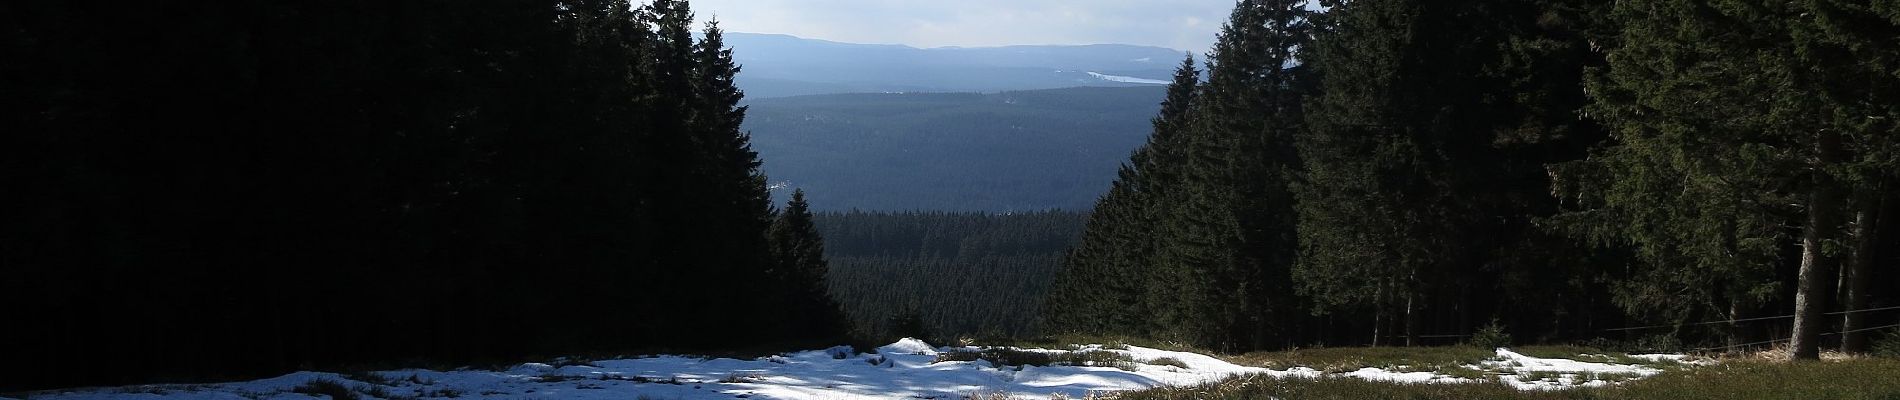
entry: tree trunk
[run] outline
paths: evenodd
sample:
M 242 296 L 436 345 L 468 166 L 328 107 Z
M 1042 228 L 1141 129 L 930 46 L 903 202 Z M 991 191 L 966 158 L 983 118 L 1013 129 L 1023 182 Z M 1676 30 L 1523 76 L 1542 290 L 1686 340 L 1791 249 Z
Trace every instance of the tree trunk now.
M 1405 346 L 1410 347 L 1417 346 L 1417 327 L 1419 318 L 1414 310 L 1416 294 L 1408 293 L 1405 297 L 1404 315 L 1405 315 L 1404 327 L 1405 335 Z
M 1811 187 L 1807 207 L 1807 217 L 1802 240 L 1802 253 L 1795 302 L 1795 317 L 1791 343 L 1794 360 L 1815 360 L 1819 358 L 1819 337 L 1829 297 L 1828 290 L 1834 260 L 1825 253 L 1823 245 L 1837 225 L 1836 218 L 1839 196 L 1834 180 L 1824 167 L 1835 164 L 1840 157 L 1841 139 L 1838 133 L 1825 130 L 1819 133 L 1817 142 L 1818 162 L 1813 166 Z
M 1882 220 L 1891 217 L 1879 214 L 1884 207 L 1884 196 L 1880 196 L 1880 190 L 1858 196 L 1860 203 L 1856 210 L 1854 236 L 1856 241 L 1853 260 L 1842 273 L 1843 307 L 1848 313 L 1843 316 L 1843 333 L 1841 350 L 1846 353 L 1861 353 L 1867 351 L 1867 332 L 1855 332 L 1868 326 L 1869 313 L 1850 312 L 1867 308 L 1869 298 L 1870 274 L 1877 259 L 1879 227 Z
M 1384 316 L 1387 306 L 1385 299 L 1386 286 L 1382 281 L 1376 290 L 1374 304 L 1374 317 L 1372 337 L 1372 346 L 1377 347 L 1381 345 L 1381 334 L 1385 319 Z
M 1729 309 L 1727 313 L 1727 317 L 1730 321 L 1726 324 L 1728 333 L 1728 346 L 1733 349 L 1743 342 L 1740 340 L 1742 333 L 1738 320 L 1742 319 L 1741 302 L 1739 299 L 1729 299 Z

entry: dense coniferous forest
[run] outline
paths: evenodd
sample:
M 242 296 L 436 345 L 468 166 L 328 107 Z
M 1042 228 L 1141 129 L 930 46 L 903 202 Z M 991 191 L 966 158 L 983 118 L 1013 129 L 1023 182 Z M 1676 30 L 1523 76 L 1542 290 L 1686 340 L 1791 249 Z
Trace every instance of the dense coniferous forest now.
M 906 336 L 939 339 L 963 337 L 989 339 L 1028 337 L 1038 334 L 1041 305 L 1064 251 L 1074 244 L 1083 224 L 1083 213 L 1054 211 L 999 215 L 975 213 L 920 212 L 822 212 L 815 217 L 831 264 L 830 291 L 866 338 L 887 339 Z
M 751 100 L 747 129 L 754 133 L 760 153 L 772 161 L 766 168 L 776 183 L 807 190 L 817 208 L 829 211 L 866 210 L 890 211 L 929 210 L 1002 213 L 1053 209 L 1086 210 L 1113 176 L 1116 166 L 1147 134 L 1143 121 L 1154 113 L 1166 89 L 1152 86 L 1121 88 L 1092 87 L 979 94 L 966 93 L 844 94 Z
M 1131 157 L 1091 214 L 1081 242 L 1065 258 L 1044 313 L 1049 331 L 1147 336 L 1233 351 L 1316 345 L 1447 344 L 1494 323 L 1524 342 L 1607 341 L 1650 350 L 1718 349 L 1790 344 L 1797 358 L 1813 358 L 1821 345 L 1865 352 L 1869 337 L 1900 322 L 1900 284 L 1896 197 L 1900 64 L 1900 8 L 1861 2 L 1539 0 L 1431 4 L 1410 0 L 1321 1 L 1322 13 L 1300 0 L 1240 0 L 1201 72 L 1193 59 L 1182 65 L 1147 143 Z
M 1170 86 L 974 94 L 837 96 L 768 114 L 768 123 L 833 119 L 791 129 L 876 155 L 851 159 L 854 179 L 944 202 L 900 206 L 966 210 L 1039 209 L 1103 189 L 1087 213 L 822 212 L 853 207 L 898 209 L 890 198 L 797 181 L 777 206 L 750 136 L 736 62 L 717 23 L 697 27 L 686 0 L 258 1 L 237 4 L 10 2 L 0 12 L 0 321 L 6 322 L 0 390 L 255 377 L 302 369 L 521 361 L 538 357 L 648 352 L 759 353 L 900 336 L 1009 338 L 1067 333 L 1145 337 L 1229 352 L 1311 346 L 1451 344 L 1484 329 L 1504 329 L 1520 342 L 1596 342 L 1647 351 L 1718 350 L 1786 344 L 1802 360 L 1827 347 L 1862 353 L 1874 337 L 1900 335 L 1900 6 L 1892 2 L 1725 0 L 1319 0 L 1239 0 L 1210 53 L 1182 60 Z M 1106 186 L 1079 180 L 1025 189 L 1022 181 L 891 180 L 872 174 L 903 166 L 951 176 L 980 169 L 921 156 L 853 128 L 846 115 L 912 126 L 925 137 L 980 130 L 985 141 L 1043 143 L 1100 140 L 1075 152 L 1122 151 L 1116 131 L 1149 131 Z M 1017 173 L 1087 167 L 1026 146 L 987 147 L 965 138 L 949 151 L 979 153 Z M 951 200 L 939 191 L 1034 191 L 1033 202 Z
M 824 297 L 819 243 L 801 200 L 777 218 L 756 156 L 739 128 L 746 113 L 733 80 L 737 68 L 717 26 L 694 27 L 686 1 L 485 1 L 158 3 L 29 2 L 0 5 L 4 28 L 4 179 L 0 242 L 0 321 L 6 321 L 4 389 L 229 378 L 370 363 L 507 361 L 526 357 L 629 351 L 732 351 L 836 344 L 843 329 L 835 304 Z

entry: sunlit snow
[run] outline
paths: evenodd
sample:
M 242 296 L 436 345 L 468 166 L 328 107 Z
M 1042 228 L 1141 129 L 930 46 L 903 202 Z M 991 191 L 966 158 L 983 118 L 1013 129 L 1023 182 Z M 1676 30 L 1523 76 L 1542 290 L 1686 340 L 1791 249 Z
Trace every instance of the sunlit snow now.
M 519 364 L 502 371 L 470 370 L 445 371 L 411 370 L 375 372 L 384 382 L 374 384 L 331 373 L 301 372 L 257 381 L 202 385 L 151 385 L 52 391 L 32 394 L 35 399 L 308 399 L 320 397 L 295 392 L 296 388 L 317 380 L 333 381 L 365 393 L 410 398 L 485 397 L 587 399 L 883 399 L 896 398 L 955 399 L 981 395 L 1000 395 L 1021 399 L 1082 398 L 1092 393 L 1200 384 L 1248 374 L 1300 378 L 1339 376 L 1381 381 L 1447 383 L 1472 382 L 1429 372 L 1393 372 L 1372 368 L 1340 374 L 1328 374 L 1306 367 L 1278 370 L 1240 366 L 1206 355 L 1129 346 L 1124 350 L 1082 345 L 1076 350 L 1117 352 L 1136 361 L 1129 368 L 1066 366 L 998 366 L 985 360 L 937 362 L 939 353 L 976 348 L 936 347 L 915 339 L 904 339 L 863 355 L 842 347 L 744 360 L 670 356 L 596 361 L 558 367 L 540 363 Z M 1586 378 L 1602 372 L 1641 377 L 1660 372 L 1650 367 L 1535 358 L 1498 348 L 1497 357 L 1471 368 L 1564 373 L 1563 378 L 1550 381 L 1521 381 L 1507 375 L 1499 380 L 1525 390 L 1609 384 Z M 1062 353 L 1068 350 L 1023 349 L 1027 351 Z M 1672 358 L 1680 356 L 1640 356 L 1652 358 Z

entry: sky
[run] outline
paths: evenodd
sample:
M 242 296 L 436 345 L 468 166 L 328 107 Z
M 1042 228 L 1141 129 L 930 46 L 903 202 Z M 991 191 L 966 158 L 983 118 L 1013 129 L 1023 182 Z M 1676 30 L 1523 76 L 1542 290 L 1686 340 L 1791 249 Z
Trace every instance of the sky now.
M 1031 45 L 1054 44 L 1124 44 L 1158 46 L 1184 51 L 1206 52 L 1234 4 L 1234 0 L 692 0 L 690 4 L 701 21 L 716 16 L 725 30 L 732 32 L 789 34 L 800 37 L 854 43 L 911 45 L 915 47 Z

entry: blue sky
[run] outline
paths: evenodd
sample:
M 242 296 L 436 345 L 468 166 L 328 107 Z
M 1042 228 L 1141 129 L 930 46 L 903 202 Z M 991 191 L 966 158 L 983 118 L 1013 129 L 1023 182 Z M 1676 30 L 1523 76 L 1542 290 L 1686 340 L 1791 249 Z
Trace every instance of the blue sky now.
M 902 44 L 920 47 L 963 46 L 967 47 L 1030 44 L 1093 44 L 1110 43 L 1159 46 L 1178 50 L 1199 52 L 1207 50 L 1235 2 L 1229 0 L 769 0 L 691 0 L 691 4 L 702 21 L 716 14 L 725 29 L 732 32 L 779 33 L 809 38 L 856 43 Z

